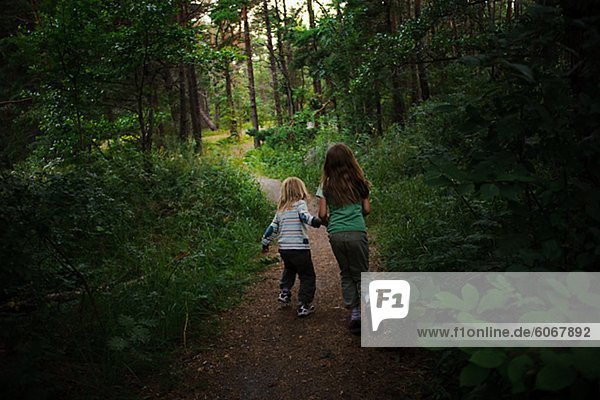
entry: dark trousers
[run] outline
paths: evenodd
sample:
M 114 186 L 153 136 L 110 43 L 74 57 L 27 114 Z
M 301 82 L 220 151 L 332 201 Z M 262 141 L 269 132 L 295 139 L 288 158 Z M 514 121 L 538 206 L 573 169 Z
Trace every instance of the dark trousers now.
M 368 241 L 366 232 L 356 231 L 345 231 L 330 234 L 330 243 L 335 257 L 339 265 L 340 271 L 342 292 L 344 301 L 347 308 L 352 309 L 360 306 L 360 296 L 361 272 L 368 272 L 369 266 L 369 252 Z
M 298 298 L 301 303 L 309 304 L 313 301 L 316 288 L 316 278 L 310 250 L 284 250 L 280 249 L 279 252 L 284 264 L 284 268 L 281 276 L 280 285 L 280 289 L 286 289 L 291 290 L 295 282 L 297 273 L 300 282 L 300 286 L 298 294 Z

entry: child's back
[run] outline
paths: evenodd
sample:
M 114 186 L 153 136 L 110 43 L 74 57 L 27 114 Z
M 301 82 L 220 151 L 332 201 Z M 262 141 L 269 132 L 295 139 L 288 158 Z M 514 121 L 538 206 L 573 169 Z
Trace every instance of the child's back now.
M 279 233 L 278 242 L 279 248 L 284 250 L 297 249 L 310 249 L 307 225 L 313 225 L 316 218 L 310 214 L 305 200 L 299 200 L 292 204 L 292 208 L 280 211 L 277 211 L 275 218 L 265 233 L 265 237 L 269 237 L 277 229 Z M 265 244 L 265 238 L 262 243 Z M 268 230 L 272 227 L 272 231 Z
M 297 274 L 300 281 L 300 288 L 298 294 L 299 303 L 297 315 L 301 317 L 311 314 L 314 310 L 312 304 L 316 287 L 316 278 L 311 257 L 307 226 L 320 227 L 320 219 L 310 214 L 305 200 L 308 196 L 304 183 L 298 178 L 292 177 L 286 179 L 282 184 L 281 193 L 277 211 L 271 223 L 265 232 L 262 239 L 263 251 L 267 250 L 269 245 L 274 238 L 278 236 L 279 251 L 283 261 L 284 267 L 280 282 L 280 292 L 278 300 L 285 305 L 291 303 L 291 291 Z
M 327 152 L 323 170 L 322 181 L 316 196 L 320 198 L 319 217 L 327 224 L 331 247 L 340 268 L 342 293 L 346 307 L 351 310 L 348 326 L 353 333 L 360 333 L 361 320 L 360 309 L 360 287 L 361 273 L 368 271 L 369 255 L 367 232 L 364 216 L 369 214 L 370 210 L 369 191 L 369 183 L 365 178 L 362 170 L 350 149 L 345 145 L 340 143 L 332 146 Z

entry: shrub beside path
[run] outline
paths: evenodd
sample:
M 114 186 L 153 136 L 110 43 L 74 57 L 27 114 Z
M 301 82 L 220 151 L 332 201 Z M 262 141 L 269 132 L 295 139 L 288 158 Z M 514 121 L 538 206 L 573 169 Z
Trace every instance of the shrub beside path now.
M 347 310 L 343 308 L 338 267 L 328 241 L 325 227 L 318 229 L 309 228 L 309 234 L 317 279 L 317 289 L 314 303 L 316 312 L 305 319 L 296 317 L 295 307 L 280 308 L 276 300 L 278 293 L 278 282 L 282 266 L 279 261 L 262 272 L 259 280 L 247 288 L 239 305 L 223 313 L 218 317 L 221 335 L 203 339 L 201 343 L 189 343 L 189 349 L 176 367 L 181 384 L 166 393 L 153 393 L 147 398 L 182 399 L 410 399 L 420 398 L 420 388 L 425 377 L 423 352 L 411 349 L 390 350 L 360 347 L 360 337 L 350 334 L 346 327 Z M 274 200 L 278 197 L 280 181 L 262 177 L 258 181 L 269 199 Z M 309 203 L 310 213 L 317 214 L 317 201 L 313 198 Z M 269 256 L 276 257 L 276 246 L 272 246 Z M 298 286 L 297 281 L 293 291 L 295 305 Z

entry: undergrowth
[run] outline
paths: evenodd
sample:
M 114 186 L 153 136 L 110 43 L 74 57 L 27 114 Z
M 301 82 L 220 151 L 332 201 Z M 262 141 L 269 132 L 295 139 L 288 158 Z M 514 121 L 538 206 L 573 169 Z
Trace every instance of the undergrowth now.
M 3 398 L 105 398 L 125 395 L 147 376 L 166 366 L 177 344 L 212 334 L 211 316 L 239 299 L 239 293 L 261 266 L 256 260 L 261 229 L 270 215 L 270 209 L 256 182 L 238 165 L 212 156 L 209 163 L 188 150 L 178 152 L 160 151 L 144 154 L 126 145 L 115 145 L 102 155 L 94 153 L 68 164 L 59 160 L 46 161 L 44 165 L 31 161 L 10 172 L 3 172 L 0 179 L 2 260 L 1 281 L 0 345 L 5 359 L 0 376 Z

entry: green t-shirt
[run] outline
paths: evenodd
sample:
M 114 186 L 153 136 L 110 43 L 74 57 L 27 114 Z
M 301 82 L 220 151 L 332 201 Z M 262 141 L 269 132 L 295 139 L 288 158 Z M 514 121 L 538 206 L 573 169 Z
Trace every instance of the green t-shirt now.
M 349 231 L 359 231 L 366 232 L 366 227 L 364 218 L 362 212 L 362 202 L 345 205 L 341 207 L 335 207 L 328 199 L 329 219 L 327 229 L 329 233 Z M 317 188 L 316 196 L 318 197 L 325 198 L 321 185 Z

